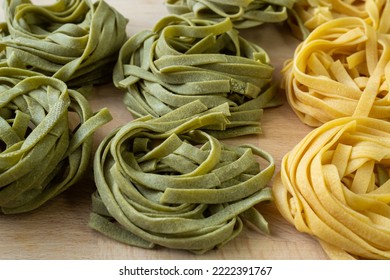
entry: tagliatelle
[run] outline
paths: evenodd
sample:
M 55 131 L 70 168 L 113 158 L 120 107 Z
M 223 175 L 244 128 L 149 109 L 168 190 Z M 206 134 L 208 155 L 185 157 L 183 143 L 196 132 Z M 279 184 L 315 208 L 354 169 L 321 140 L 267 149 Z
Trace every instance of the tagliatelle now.
M 231 146 L 225 145 L 209 134 L 200 129 L 206 128 L 223 130 L 227 122 L 228 103 L 210 110 L 199 101 L 194 101 L 159 118 L 145 117 L 133 121 L 114 131 L 103 140 L 97 150 L 94 161 L 94 171 L 97 191 L 93 196 L 93 210 L 89 225 L 98 231 L 116 240 L 135 246 L 150 248 L 156 245 L 200 253 L 222 246 L 237 236 L 241 231 L 243 226 L 242 219 L 247 220 L 264 232 L 268 232 L 268 223 L 254 206 L 261 202 L 272 200 L 271 189 L 266 186 L 273 176 L 274 168 L 274 161 L 268 153 L 252 145 Z M 258 160 L 268 161 L 267 166 L 261 170 Z
M 263 108 L 279 105 L 276 85 L 271 83 L 274 69 L 270 64 L 268 55 L 262 48 L 243 39 L 233 28 L 229 18 L 219 23 L 196 19 L 192 20 L 173 15 L 161 19 L 155 26 L 153 31 L 142 31 L 130 38 L 121 49 L 117 65 L 115 66 L 113 79 L 116 87 L 126 90 L 124 102 L 132 114 L 136 117 L 147 115 L 159 117 L 195 100 L 199 100 L 209 108 L 213 108 L 228 102 L 231 114 L 227 130 L 222 133 L 229 136 L 256 133 L 261 132 L 260 124 Z
M 248 28 L 261 25 L 264 23 L 273 23 L 285 21 L 288 17 L 287 11 L 292 8 L 295 0 L 233 0 L 229 1 L 219 0 L 165 0 L 165 4 L 169 12 L 173 14 L 179 14 L 188 17 L 204 18 L 210 20 L 220 21 L 228 17 L 233 23 L 235 28 L 240 29 Z
M 313 30 L 322 24 L 334 19 L 342 17 L 357 17 L 362 19 L 371 25 L 378 31 L 382 33 L 388 33 L 390 30 L 390 24 L 387 17 L 390 16 L 390 7 L 387 0 L 354 0 L 350 1 L 338 0 L 299 0 L 295 2 L 293 7 L 290 11 L 291 16 L 289 18 L 288 22 L 293 32 L 297 37 L 305 39 Z
M 281 169 L 281 175 L 276 177 L 273 187 L 275 203 L 281 214 L 300 231 L 313 235 L 318 238 L 329 257 L 339 259 L 351 259 L 355 258 L 372 259 L 390 259 L 390 182 L 389 178 L 390 162 L 390 126 L 388 122 L 366 117 L 346 117 L 328 122 L 307 135 L 296 147 L 283 158 Z
M 0 23 L 0 40 L 4 37 L 9 35 L 8 28 L 6 24 L 6 23 L 2 22 L 4 23 Z M 7 67 L 6 54 L 5 50 L 0 50 L 0 67 Z
M 389 87 L 390 77 L 389 68 L 386 63 L 389 58 L 389 36 L 375 31 L 373 27 L 364 22 L 364 20 L 354 17 L 345 17 L 325 23 L 312 32 L 309 37 L 298 46 L 293 59 L 287 62 L 283 70 L 284 76 L 284 85 L 289 103 L 302 122 L 311 126 L 317 126 L 334 119 L 353 115 L 364 91 L 368 90 L 368 82 L 373 75 L 378 75 L 378 85 L 371 89 L 375 91 L 371 97 L 375 99 L 371 106 L 366 103 L 366 108 L 369 112 L 368 116 L 375 118 L 389 120 L 390 116 Z M 384 61 L 378 67 L 378 61 Z
M 390 53 L 387 35 L 376 34 L 375 32 L 366 32 L 364 37 L 368 37 L 369 44 L 361 50 L 365 53 L 349 60 L 352 65 L 370 56 L 366 66 L 369 77 L 364 77 L 364 91 L 357 90 L 354 97 L 346 87 L 339 86 L 337 94 L 343 94 L 345 99 L 352 99 L 349 105 L 353 111 L 350 116 L 337 118 L 327 122 L 312 131 L 290 152 L 284 156 L 280 173 L 275 180 L 273 187 L 275 202 L 281 214 L 299 230 L 313 235 L 318 238 L 324 249 L 331 258 L 351 259 L 355 258 L 370 259 L 390 259 L 390 126 L 388 121 L 371 117 L 377 115 L 378 107 L 383 105 L 384 112 L 387 112 L 386 101 L 378 98 L 378 92 L 384 91 L 388 92 L 387 81 L 390 58 Z M 362 41 L 362 29 L 358 27 L 346 33 L 340 28 L 332 46 L 342 41 L 346 48 L 355 48 L 356 42 Z M 323 74 L 323 92 L 329 91 L 329 99 L 334 94 L 330 88 L 337 87 Z M 339 23 L 351 23 L 360 21 L 360 19 L 339 19 L 336 26 L 343 26 Z M 383 47 L 377 54 L 376 40 L 369 40 L 377 35 Z M 338 71 L 343 68 L 335 65 L 337 76 L 344 77 L 340 74 L 347 71 Z M 322 46 L 330 44 L 325 40 L 321 40 Z M 330 28 L 325 23 L 318 28 Z M 323 68 L 318 68 L 318 72 L 326 73 Z M 350 43 L 344 40 L 348 36 Z M 384 82 L 386 87 L 382 89 Z M 354 83 L 351 79 L 349 84 Z
M 78 181 L 84 174 L 89 164 L 92 151 L 92 135 L 95 130 L 110 120 L 111 116 L 107 109 L 103 109 L 97 113 L 93 113 L 88 102 L 79 91 L 68 89 L 63 81 L 34 72 L 15 68 L 3 67 L 0 71 L 0 204 L 2 212 L 8 214 L 26 212 L 37 208 L 50 199 L 56 196 Z
M 32 70 L 60 79 L 75 87 L 87 84 L 95 84 L 110 81 L 113 67 L 116 61 L 119 50 L 127 38 L 126 31 L 127 20 L 119 13 L 102 0 L 93 3 L 89 0 L 58 0 L 55 4 L 44 6 L 36 5 L 28 0 L 5 0 L 5 16 L 9 35 L 0 38 L 0 50 L 6 50 L 6 57 L 8 66 Z

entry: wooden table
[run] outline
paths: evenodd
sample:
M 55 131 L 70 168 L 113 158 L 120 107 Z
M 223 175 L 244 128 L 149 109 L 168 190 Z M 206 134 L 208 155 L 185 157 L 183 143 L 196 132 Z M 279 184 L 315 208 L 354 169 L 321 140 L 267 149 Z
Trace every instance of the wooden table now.
M 184 251 L 161 248 L 150 250 L 131 247 L 112 240 L 91 229 L 87 225 L 91 207 L 90 195 L 95 188 L 91 173 L 86 175 L 85 179 L 39 209 L 30 213 L 10 216 L 0 215 L 0 259 L 167 259 L 269 259 L 273 260 L 302 259 L 328 259 L 316 239 L 298 231 L 284 220 L 273 204 L 261 205 L 262 213 L 269 222 L 272 233 L 268 236 L 247 228 L 235 239 L 219 250 L 210 252 L 203 255 L 197 255 Z M 264 131 L 262 135 L 242 137 L 228 141 L 232 143 L 250 143 L 255 144 L 272 154 L 279 172 L 282 157 L 298 143 L 312 128 L 302 124 L 286 102 L 281 107 L 265 110 L 262 127 Z M 264 25 L 248 30 L 239 31 L 241 35 L 263 47 L 271 57 L 271 62 L 275 68 L 275 81 L 280 82 L 281 78 L 280 71 L 286 59 L 291 58 L 298 41 L 290 35 L 288 30 L 282 25 Z M 139 31 L 152 28 L 157 20 L 168 14 L 162 0 L 105 0 L 129 19 L 127 31 L 130 36 Z M 95 111 L 107 106 L 115 119 L 95 133 L 95 148 L 103 137 L 114 128 L 133 119 L 122 103 L 122 93 L 111 85 L 97 87 L 90 101 Z M 54 2 L 54 0 L 33 0 L 37 4 Z

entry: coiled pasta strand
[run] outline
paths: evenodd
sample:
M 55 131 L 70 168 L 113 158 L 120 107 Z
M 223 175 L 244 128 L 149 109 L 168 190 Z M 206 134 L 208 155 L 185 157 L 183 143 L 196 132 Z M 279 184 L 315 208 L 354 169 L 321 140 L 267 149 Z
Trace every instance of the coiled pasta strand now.
M 265 23 L 273 23 L 285 21 L 288 17 L 287 11 L 292 8 L 295 0 L 233 0 L 229 1 L 215 0 L 165 0 L 165 5 L 170 13 L 182 15 L 189 17 L 202 18 L 210 20 L 219 21 L 229 18 L 233 23 L 235 28 L 239 29 L 243 29 L 261 25 Z
M 344 117 L 326 123 L 310 133 L 291 151 L 283 158 L 280 175 L 276 176 L 273 188 L 275 203 L 283 217 L 292 224 L 300 231 L 313 235 L 317 238 L 330 258 L 335 259 L 390 259 L 390 190 L 389 185 L 390 127 L 388 122 L 368 117 Z
M 88 102 L 79 91 L 68 89 L 65 83 L 57 79 L 45 76 L 32 71 L 8 67 L 2 67 L 0 72 L 0 206 L 3 213 L 10 214 L 30 211 L 39 207 L 47 201 L 64 191 L 79 180 L 84 174 L 89 164 L 92 151 L 92 135 L 95 130 L 112 119 L 107 109 L 103 109 L 96 113 L 93 113 Z
M 276 177 L 273 187 L 276 205 L 282 215 L 300 231 L 313 235 L 317 238 L 330 258 L 341 259 L 390 259 L 390 190 L 389 185 L 390 157 L 390 126 L 385 113 L 378 115 L 384 119 L 374 118 L 378 113 L 378 107 L 384 105 L 378 97 L 378 92 L 388 91 L 386 80 L 390 63 L 389 36 L 384 34 L 378 34 L 366 24 L 366 30 L 373 30 L 362 36 L 362 28 L 352 28 L 350 32 L 344 33 L 342 28 L 335 28 L 338 32 L 333 45 L 324 40 L 317 40 L 324 46 L 329 44 L 330 48 L 349 37 L 349 44 L 344 42 L 346 49 L 354 49 L 357 42 L 370 41 L 364 49 L 362 59 L 369 57 L 365 65 L 369 74 L 364 81 L 364 90 L 358 90 L 355 98 L 347 97 L 354 100 L 351 106 L 353 111 L 350 115 L 333 119 L 316 128 L 297 144 L 283 159 L 280 174 Z M 332 25 L 340 27 L 340 23 L 363 23 L 359 18 L 343 18 L 321 25 L 319 29 L 324 29 Z M 324 74 L 324 87 L 330 88 L 332 84 Z M 350 92 L 340 86 L 338 91 L 345 95 Z M 383 47 L 377 52 L 376 36 Z
M 220 137 L 256 133 L 261 132 L 260 124 L 263 108 L 279 105 L 277 86 L 271 82 L 274 69 L 270 64 L 268 55 L 262 48 L 240 37 L 233 27 L 231 21 L 227 19 L 219 23 L 197 19 L 191 20 L 180 16 L 172 15 L 163 18 L 157 23 L 152 31 L 146 30 L 134 35 L 125 43 L 120 52 L 118 62 L 115 67 L 113 79 L 116 87 L 126 90 L 124 102 L 132 114 L 136 117 L 151 115 L 155 117 L 162 116 L 192 101 L 199 100 L 209 108 L 213 108 L 225 103 L 229 104 L 231 115 L 229 119 L 228 130 L 221 133 Z
M 288 22 L 294 34 L 299 38 L 306 39 L 309 34 L 316 28 L 322 24 L 334 19 L 342 17 L 357 17 L 363 19 L 381 33 L 387 33 L 390 31 L 390 27 L 387 19 L 390 12 L 390 6 L 387 0 L 344 1 L 342 0 L 299 0 L 294 3 L 293 9 L 289 10 L 290 14 Z
M 306 40 L 299 45 L 295 52 L 293 59 L 287 61 L 283 70 L 284 78 L 284 84 L 288 101 L 291 106 L 302 122 L 308 125 L 316 127 L 328 121 L 341 117 L 352 116 L 360 101 L 363 92 L 367 90 L 369 79 L 377 71 L 380 78 L 378 86 L 372 89 L 375 98 L 371 108 L 367 103 L 365 108 L 369 110 L 368 116 L 380 119 L 389 120 L 390 114 L 390 104 L 388 100 L 389 88 L 389 66 L 377 67 L 378 61 L 388 62 L 389 35 L 378 32 L 363 20 L 356 17 L 344 17 L 325 23 L 312 32 Z
M 210 110 L 199 101 L 194 101 L 159 118 L 145 117 L 133 121 L 115 130 L 102 141 L 95 154 L 94 169 L 97 191 L 93 196 L 93 210 L 89 223 L 91 227 L 116 240 L 135 246 L 150 248 L 159 245 L 164 247 L 187 250 L 200 254 L 212 249 L 222 246 L 239 234 L 243 228 L 242 219 L 248 220 L 264 232 L 269 231 L 267 222 L 254 206 L 262 202 L 272 200 L 272 193 L 270 188 L 266 186 L 273 176 L 274 168 L 274 161 L 268 153 L 252 145 L 229 146 L 220 142 L 214 137 L 200 129 L 205 128 L 221 130 L 227 122 L 226 115 L 228 104 Z M 268 163 L 260 170 L 259 159 L 264 159 Z
M 0 50 L 6 52 L 6 60 L 8 66 L 36 71 L 63 80 L 70 86 L 76 87 L 88 84 L 95 84 L 111 81 L 110 77 L 120 48 L 127 39 L 126 30 L 127 19 L 104 1 L 100 0 L 94 3 L 89 0 L 60 0 L 51 5 L 44 6 L 36 5 L 29 0 L 5 0 L 5 17 L 9 35 L 1 37 L 0 44 Z

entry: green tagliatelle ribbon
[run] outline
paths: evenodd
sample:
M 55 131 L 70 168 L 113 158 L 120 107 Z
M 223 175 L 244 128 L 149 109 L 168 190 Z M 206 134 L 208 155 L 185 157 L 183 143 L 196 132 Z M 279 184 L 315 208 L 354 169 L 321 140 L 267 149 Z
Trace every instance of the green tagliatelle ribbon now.
M 0 40 L 2 40 L 2 38 L 8 35 L 9 35 L 8 28 L 6 24 L 6 23 L 2 22 L 4 23 L 0 23 Z M 6 55 L 6 51 L 3 49 L 4 50 L 0 50 L 0 67 L 7 67 Z
M 53 4 L 45 6 L 35 5 L 29 0 L 5 0 L 5 13 L 8 36 L 3 36 L 0 40 L 0 51 L 6 50 L 6 57 L 8 66 L 32 70 L 63 80 L 70 86 L 79 86 L 87 84 L 96 84 L 111 81 L 112 69 L 116 61 L 119 50 L 127 38 L 126 31 L 127 19 L 102 0 L 93 3 L 88 0 L 60 0 Z
M 261 25 L 264 23 L 275 23 L 285 21 L 288 17 L 288 9 L 291 9 L 295 1 L 296 0 L 232 0 L 228 1 L 222 0 L 165 0 L 165 5 L 170 13 L 184 15 L 190 17 L 202 18 L 219 21 L 228 18 L 233 22 L 235 28 L 240 29 L 248 28 Z
M 272 77 L 274 69 L 270 64 L 268 55 L 262 48 L 240 37 L 229 19 L 216 23 L 207 20 L 189 19 L 174 15 L 165 17 L 158 22 L 152 31 L 145 30 L 134 35 L 125 43 L 120 52 L 118 62 L 115 67 L 113 79 L 116 87 L 126 90 L 124 102 L 133 115 L 137 117 L 148 115 L 156 117 L 162 116 L 182 106 L 195 100 L 199 100 L 209 108 L 213 108 L 227 102 L 230 106 L 231 115 L 229 119 L 228 129 L 222 133 L 219 137 L 256 133 L 261 132 L 260 125 L 263 108 L 279 105 L 276 85 L 272 84 Z
M 273 176 L 274 162 L 271 156 L 263 150 L 251 145 L 227 146 L 199 128 L 223 129 L 227 122 L 226 113 L 229 107 L 227 103 L 211 110 L 199 101 L 194 101 L 159 118 L 148 116 L 135 120 L 115 130 L 102 141 L 96 152 L 94 162 L 94 171 L 97 190 L 93 196 L 93 210 L 89 225 L 96 230 L 110 237 L 133 246 L 151 248 L 155 245 L 171 248 L 188 250 L 197 253 L 202 253 L 225 244 L 239 234 L 243 227 L 243 219 L 247 220 L 263 231 L 268 232 L 268 223 L 254 206 L 263 201 L 272 201 L 272 193 L 270 188 L 266 186 Z M 266 167 L 261 170 L 258 162 L 261 158 L 267 162 Z
M 107 109 L 103 109 L 95 114 L 91 110 L 88 102 L 79 91 L 68 89 L 65 83 L 57 79 L 39 74 L 31 71 L 7 67 L 2 67 L 0 71 L 0 201 L 1 212 L 8 214 L 26 212 L 37 208 L 75 183 L 81 178 L 89 165 L 92 149 L 92 134 L 98 127 L 111 120 L 111 116 Z

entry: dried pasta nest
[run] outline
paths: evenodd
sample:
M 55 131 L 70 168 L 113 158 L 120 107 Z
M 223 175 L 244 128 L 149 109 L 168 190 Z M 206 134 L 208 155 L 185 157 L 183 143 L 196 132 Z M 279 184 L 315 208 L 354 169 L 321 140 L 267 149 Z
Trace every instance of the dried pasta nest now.
M 260 125 L 263 108 L 279 105 L 276 85 L 272 83 L 273 67 L 270 63 L 267 53 L 260 47 L 240 37 L 229 19 L 216 23 L 208 20 L 198 19 L 188 19 L 180 16 L 172 15 L 163 18 L 157 23 L 152 31 L 146 30 L 134 35 L 125 43 L 120 52 L 118 62 L 115 67 L 113 80 L 116 87 L 126 90 L 124 102 L 132 114 L 136 117 L 147 115 L 159 117 L 195 100 L 200 100 L 209 108 L 213 108 L 225 103 L 229 103 L 231 114 L 229 118 L 230 123 L 225 133 L 229 136 L 261 132 Z
M 390 36 L 386 34 L 379 33 L 363 20 L 356 17 L 344 17 L 327 22 L 315 29 L 297 48 L 293 58 L 287 62 L 283 70 L 284 76 L 284 85 L 289 103 L 302 122 L 315 127 L 334 119 L 342 117 L 352 116 L 364 94 L 369 91 L 375 93 L 371 97 L 375 99 L 372 105 L 367 105 L 368 117 L 389 120 L 390 116 L 389 89 L 389 42 Z M 368 82 L 372 79 L 378 81 L 368 86 Z
M 247 220 L 264 232 L 269 232 L 268 224 L 255 205 L 272 200 L 271 188 L 267 186 L 273 175 L 274 169 L 274 162 L 271 156 L 261 149 L 251 145 L 231 146 L 222 143 L 202 129 L 223 129 L 227 122 L 226 118 L 227 104 L 217 109 L 210 110 L 199 101 L 194 101 L 160 118 L 144 117 L 133 121 L 114 131 L 103 140 L 97 150 L 94 161 L 94 171 L 97 191 L 93 196 L 93 209 L 89 225 L 105 235 L 130 245 L 146 248 L 151 248 L 157 245 L 170 248 L 188 250 L 199 254 L 222 246 L 237 236 L 243 228 L 243 220 Z M 260 163 L 264 166 L 260 170 Z
M 288 22 L 294 34 L 299 38 L 305 39 L 313 30 L 322 24 L 334 19 L 342 17 L 357 17 L 363 19 L 370 24 L 381 33 L 388 33 L 390 30 L 390 24 L 387 17 L 390 15 L 390 6 L 386 0 L 363 0 L 365 1 L 357 0 L 348 1 L 340 0 L 299 0 L 294 3 L 293 8 L 289 12 L 289 18 Z
M 126 30 L 127 19 L 102 0 L 93 3 L 89 0 L 77 0 L 73 1 L 59 0 L 51 5 L 36 5 L 29 0 L 5 0 L 5 12 L 6 24 L 2 25 L 2 38 L 0 38 L 0 50 L 6 52 L 6 61 L 8 66 L 31 70 L 60 79 L 75 87 L 87 84 L 95 84 L 111 81 L 112 69 L 116 61 L 119 49 L 127 39 Z
M 203 18 L 216 21 L 222 20 L 228 17 L 233 23 L 235 28 L 240 29 L 248 28 L 261 25 L 265 23 L 276 23 L 285 21 L 288 17 L 287 11 L 292 8 L 295 0 L 232 0 L 228 1 L 220 0 L 165 0 L 165 5 L 170 13 L 175 14 L 180 14 L 189 17 Z
M 358 116 L 341 118 L 331 121 L 312 131 L 290 152 L 283 158 L 280 175 L 276 177 L 273 189 L 276 205 L 282 215 L 300 231 L 313 235 L 317 238 L 331 259 L 390 259 L 390 172 L 390 125 L 387 121 Z
M 89 164 L 92 148 L 92 134 L 99 127 L 111 119 L 109 112 L 105 108 L 94 115 L 87 101 L 79 91 L 68 89 L 65 83 L 57 79 L 26 70 L 5 67 L 0 69 L 0 203 L 1 211 L 6 214 L 26 212 L 36 209 L 50 199 L 56 196 L 78 181 L 84 174 Z

